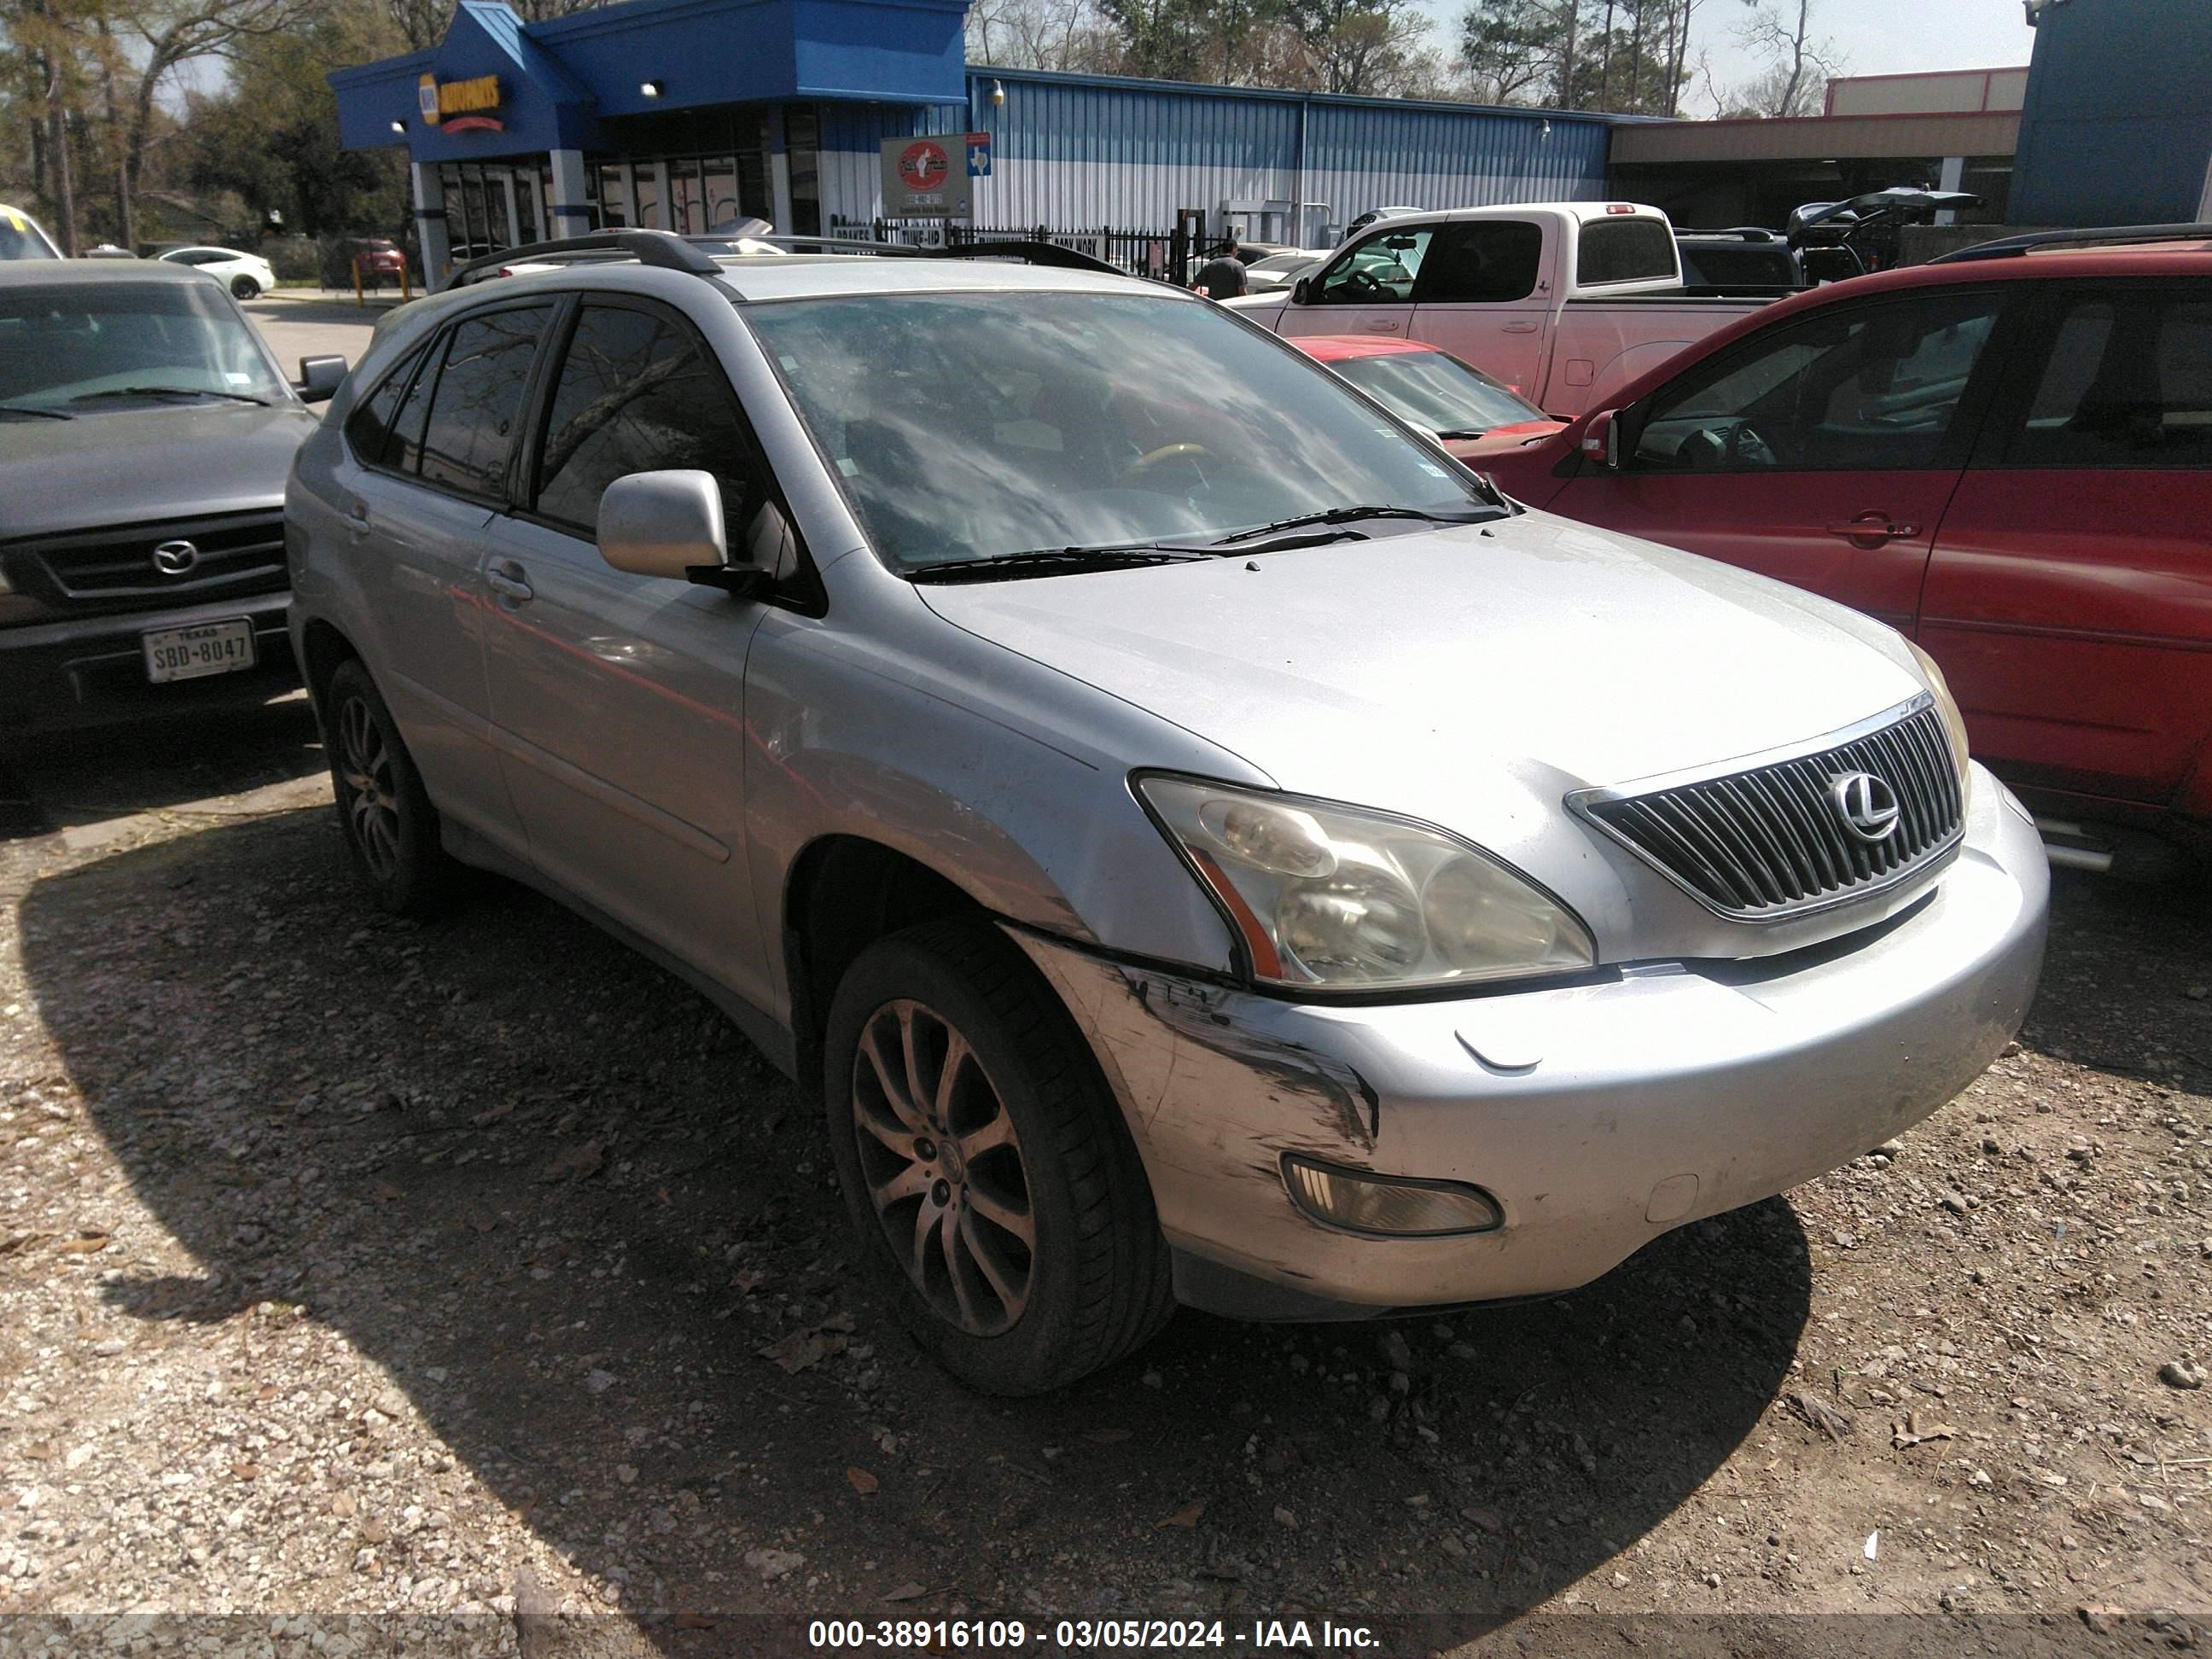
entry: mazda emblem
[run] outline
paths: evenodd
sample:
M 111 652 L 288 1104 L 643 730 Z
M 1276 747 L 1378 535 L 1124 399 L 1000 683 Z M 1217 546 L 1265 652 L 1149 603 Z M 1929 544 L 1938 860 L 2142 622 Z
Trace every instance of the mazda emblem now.
M 161 543 L 152 550 L 152 562 L 159 573 L 173 576 L 183 575 L 192 570 L 198 562 L 199 551 L 192 542 L 179 539 Z
M 1895 831 L 1902 812 L 1895 792 L 1885 781 L 1871 774 L 1862 771 L 1832 775 L 1829 796 L 1847 830 L 1868 843 L 1883 841 Z

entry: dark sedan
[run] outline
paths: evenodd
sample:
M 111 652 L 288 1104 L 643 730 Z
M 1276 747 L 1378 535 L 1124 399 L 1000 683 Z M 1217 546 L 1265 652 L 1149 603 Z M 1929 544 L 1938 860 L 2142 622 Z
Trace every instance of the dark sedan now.
M 281 507 L 292 455 L 318 420 L 306 402 L 329 397 L 344 372 L 342 359 L 308 359 L 295 389 L 230 296 L 204 274 L 159 264 L 60 261 L 0 265 L 0 693 L 13 727 L 125 714 L 222 696 L 264 695 L 297 679 L 284 625 L 288 593 Z

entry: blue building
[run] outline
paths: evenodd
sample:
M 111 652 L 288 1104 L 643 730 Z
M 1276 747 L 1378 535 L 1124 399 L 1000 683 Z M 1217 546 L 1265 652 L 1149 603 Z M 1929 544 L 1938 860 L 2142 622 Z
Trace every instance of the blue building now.
M 2206 0 L 2027 0 L 2036 35 L 2022 113 L 2009 217 L 2025 225 L 2074 227 L 2196 222 L 2212 219 L 2212 4 Z
M 884 213 L 884 141 L 947 134 L 949 155 L 971 161 L 969 222 L 981 228 L 1113 229 L 1161 235 L 1187 214 L 1207 233 L 1321 246 L 1350 218 L 1376 206 L 1451 207 L 1516 200 L 1590 199 L 1604 192 L 1608 117 L 968 67 L 963 52 L 966 0 L 637 0 L 526 26 L 500 0 L 464 0 L 445 40 L 434 49 L 331 73 L 346 148 L 407 148 L 427 269 L 439 274 L 453 259 L 592 228 L 638 225 L 698 234 L 744 216 L 768 219 L 785 233 L 811 237 L 863 227 Z M 985 155 L 958 141 L 988 134 Z

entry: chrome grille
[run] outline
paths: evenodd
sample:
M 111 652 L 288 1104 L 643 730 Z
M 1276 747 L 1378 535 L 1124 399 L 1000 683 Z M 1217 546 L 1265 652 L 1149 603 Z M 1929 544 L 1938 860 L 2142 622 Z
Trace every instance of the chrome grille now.
M 1571 798 L 1575 807 L 1714 909 L 1730 917 L 1764 919 L 1814 908 L 1893 884 L 1954 846 L 1963 830 L 1961 783 L 1939 714 L 1924 702 L 1902 717 L 1822 750 L 1734 773 L 1632 793 L 1593 790 Z M 1863 771 L 1889 785 L 1899 809 L 1895 829 L 1879 840 L 1866 840 L 1851 830 L 1834 794 L 1838 778 Z
M 106 527 L 18 544 L 6 550 L 16 581 L 51 604 L 67 606 L 118 601 L 142 605 L 147 599 L 180 602 L 281 589 L 286 582 L 283 516 L 279 510 Z M 188 540 L 195 550 L 191 568 L 179 574 L 167 574 L 155 566 L 152 555 L 156 545 Z

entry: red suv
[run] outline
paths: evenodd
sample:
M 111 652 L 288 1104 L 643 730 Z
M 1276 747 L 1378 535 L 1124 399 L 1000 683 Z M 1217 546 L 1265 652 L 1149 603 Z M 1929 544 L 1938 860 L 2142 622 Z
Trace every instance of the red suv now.
M 1693 346 L 1550 439 L 1486 462 L 1504 488 L 1529 504 L 1760 571 L 1859 609 L 1913 636 L 1940 664 L 1965 712 L 1975 754 L 2034 801 L 2061 860 L 2100 866 L 2142 843 L 2142 830 L 2212 846 L 2212 226 L 2144 232 L 2054 233 L 1986 244 L 1936 262 L 1826 286 L 1775 304 Z

